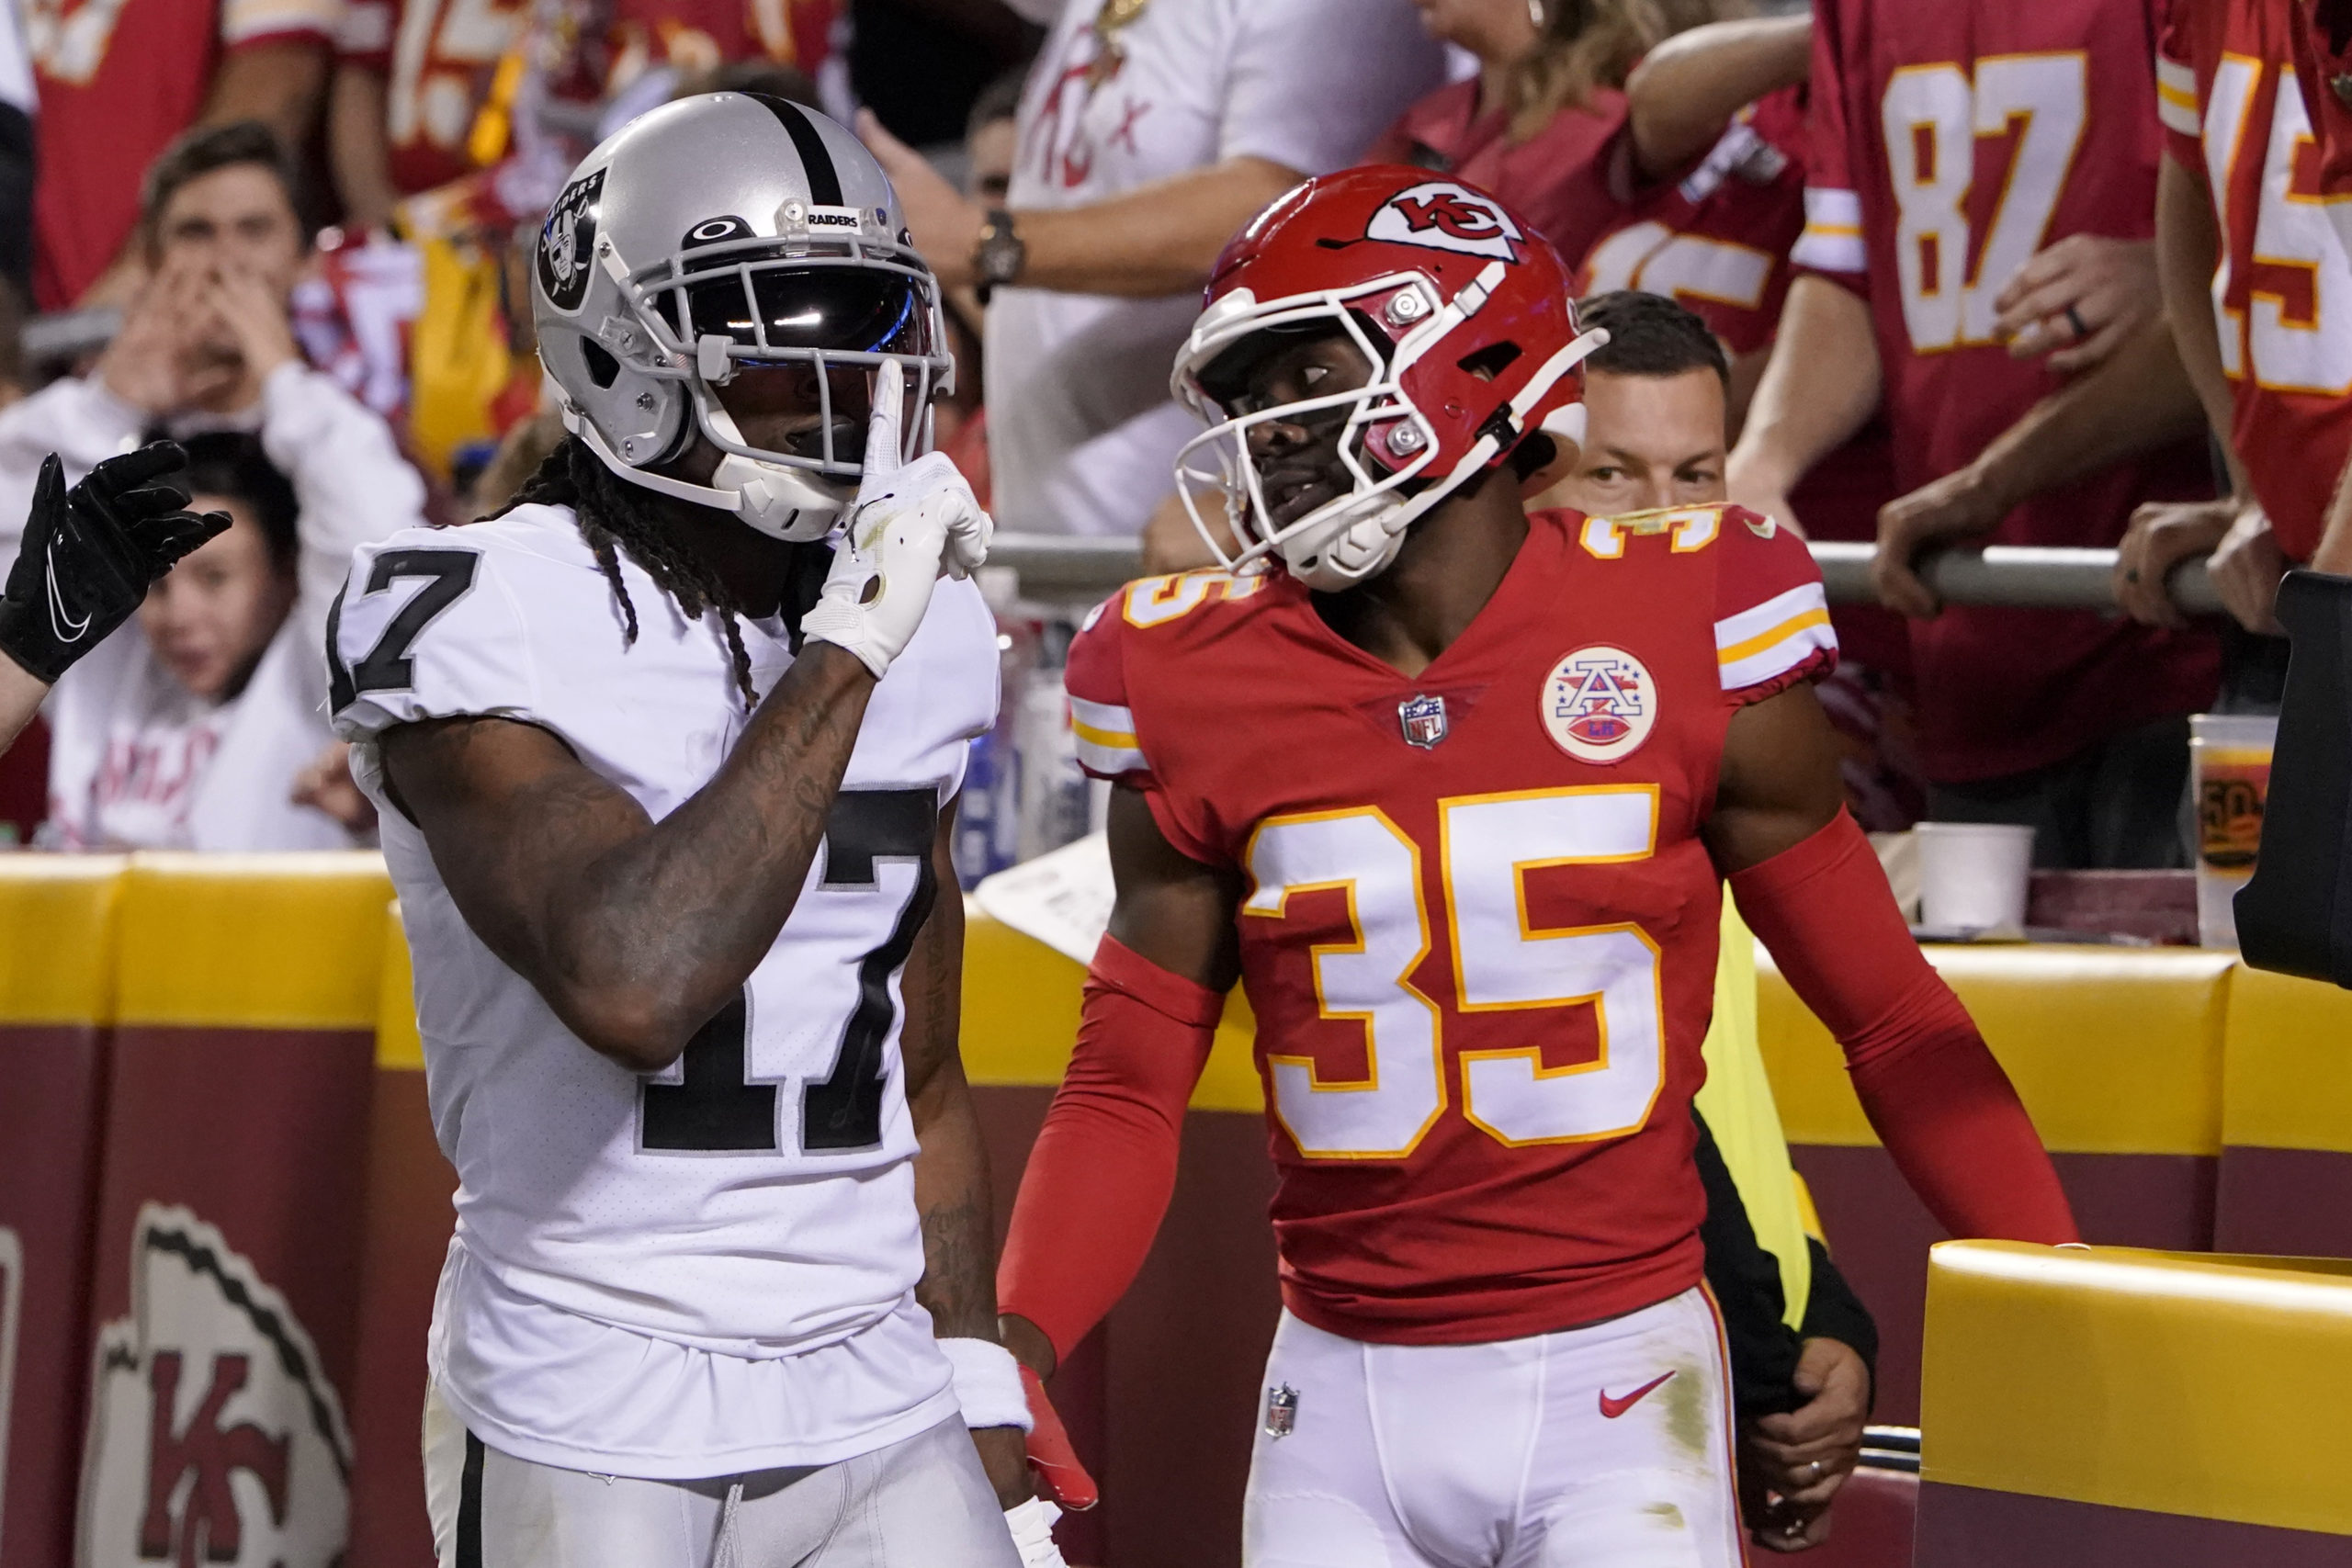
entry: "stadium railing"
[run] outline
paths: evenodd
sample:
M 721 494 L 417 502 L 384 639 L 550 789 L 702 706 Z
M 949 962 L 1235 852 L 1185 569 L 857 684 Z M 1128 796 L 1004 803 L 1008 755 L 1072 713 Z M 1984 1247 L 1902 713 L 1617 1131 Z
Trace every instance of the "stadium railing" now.
M 2110 549 L 1991 546 L 1980 550 L 1942 551 L 1926 560 L 1921 575 L 1947 603 L 2033 608 L 2116 610 L 2111 581 L 2117 553 Z M 989 563 L 1016 570 L 1023 597 L 1041 603 L 1092 603 L 1143 573 L 1139 546 L 1131 539 L 1073 537 L 1001 530 L 991 543 Z M 1817 541 L 1810 543 L 1832 604 L 1874 604 L 1869 579 L 1874 544 Z M 2173 573 L 2168 586 L 2175 604 L 2188 614 L 2218 614 L 2222 607 L 2201 560 L 2187 562 Z

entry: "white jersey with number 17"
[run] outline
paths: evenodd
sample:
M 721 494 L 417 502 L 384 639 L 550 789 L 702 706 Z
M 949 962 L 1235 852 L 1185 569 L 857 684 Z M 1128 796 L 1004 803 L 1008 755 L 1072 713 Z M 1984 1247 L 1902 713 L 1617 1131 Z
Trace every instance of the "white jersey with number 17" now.
M 567 508 L 531 506 L 461 529 L 409 531 L 358 551 L 329 633 L 336 729 L 354 742 L 354 774 L 380 808 L 386 857 L 401 898 L 436 1134 L 460 1178 L 457 1232 L 436 1308 L 432 1362 L 444 1395 L 486 1442 L 539 1461 L 643 1476 L 700 1476 L 835 1461 L 910 1435 L 953 1412 L 945 1368 L 911 1292 L 923 1267 L 910 1164 L 917 1146 L 901 1084 L 899 972 L 936 896 L 929 856 L 939 815 L 960 784 L 968 739 L 992 723 L 997 693 L 993 625 L 973 587 L 943 581 L 918 636 L 875 691 L 819 854 L 794 912 L 748 983 L 664 1073 L 640 1077 L 591 1050 L 471 931 L 448 894 L 422 835 L 387 795 L 375 741 L 390 727 L 446 716 L 488 715 L 541 726 L 660 821 L 713 778 L 750 718 L 716 616 L 692 620 L 626 555 L 620 568 L 642 629 L 628 642 L 618 605 Z M 771 691 L 793 658 L 781 620 L 741 624 L 757 690 Z

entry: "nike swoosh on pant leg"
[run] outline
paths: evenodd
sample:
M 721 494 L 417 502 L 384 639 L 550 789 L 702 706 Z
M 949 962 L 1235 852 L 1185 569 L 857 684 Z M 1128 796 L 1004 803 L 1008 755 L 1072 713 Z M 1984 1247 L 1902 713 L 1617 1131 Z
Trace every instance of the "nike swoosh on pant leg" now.
M 1622 1416 L 1634 1404 L 1675 1376 L 1677 1371 L 1671 1370 L 1622 1397 L 1612 1397 L 1604 1390 L 1599 1391 L 1599 1406 L 1600 1415 L 1605 1418 L 1615 1419 Z

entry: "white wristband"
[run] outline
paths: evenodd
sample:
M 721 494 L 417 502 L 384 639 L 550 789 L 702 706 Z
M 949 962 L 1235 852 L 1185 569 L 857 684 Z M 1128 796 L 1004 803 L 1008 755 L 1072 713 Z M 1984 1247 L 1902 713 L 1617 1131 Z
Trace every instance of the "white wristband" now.
M 973 1337 L 942 1337 L 936 1341 L 952 1367 L 952 1385 L 968 1428 L 1015 1427 L 1027 1433 L 1034 1427 L 1018 1363 L 1011 1352 L 994 1341 Z
M 1065 1568 L 1064 1562 L 1050 1529 L 1062 1512 L 1055 1504 L 1042 1498 L 1033 1498 L 1005 1511 L 1006 1523 L 1025 1568 Z

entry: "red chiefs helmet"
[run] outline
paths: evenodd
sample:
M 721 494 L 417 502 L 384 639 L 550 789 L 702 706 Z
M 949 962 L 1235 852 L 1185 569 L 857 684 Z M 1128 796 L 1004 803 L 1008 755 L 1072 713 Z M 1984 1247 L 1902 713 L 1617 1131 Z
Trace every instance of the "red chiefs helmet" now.
M 1419 168 L 1374 164 L 1312 179 L 1294 188 L 1255 218 L 1218 257 L 1200 315 L 1174 367 L 1173 394 L 1211 423 L 1177 457 L 1178 484 L 1195 525 L 1227 567 L 1239 570 L 1274 554 L 1309 587 L 1334 592 L 1368 580 L 1390 564 L 1408 525 L 1541 428 L 1581 445 L 1583 359 L 1607 340 L 1605 333 L 1578 333 L 1565 269 L 1550 245 L 1488 194 Z M 1217 359 L 1254 334 L 1328 324 L 1347 334 L 1373 369 L 1368 385 L 1343 392 L 1230 414 L 1205 388 L 1202 377 Z M 1261 424 L 1346 406 L 1339 449 L 1353 489 L 1283 526 L 1275 525 L 1247 448 L 1250 432 Z M 1227 551 L 1203 519 L 1194 491 L 1204 485 L 1222 491 L 1240 551 Z M 1218 473 L 1193 466 L 1204 447 L 1217 453 Z

